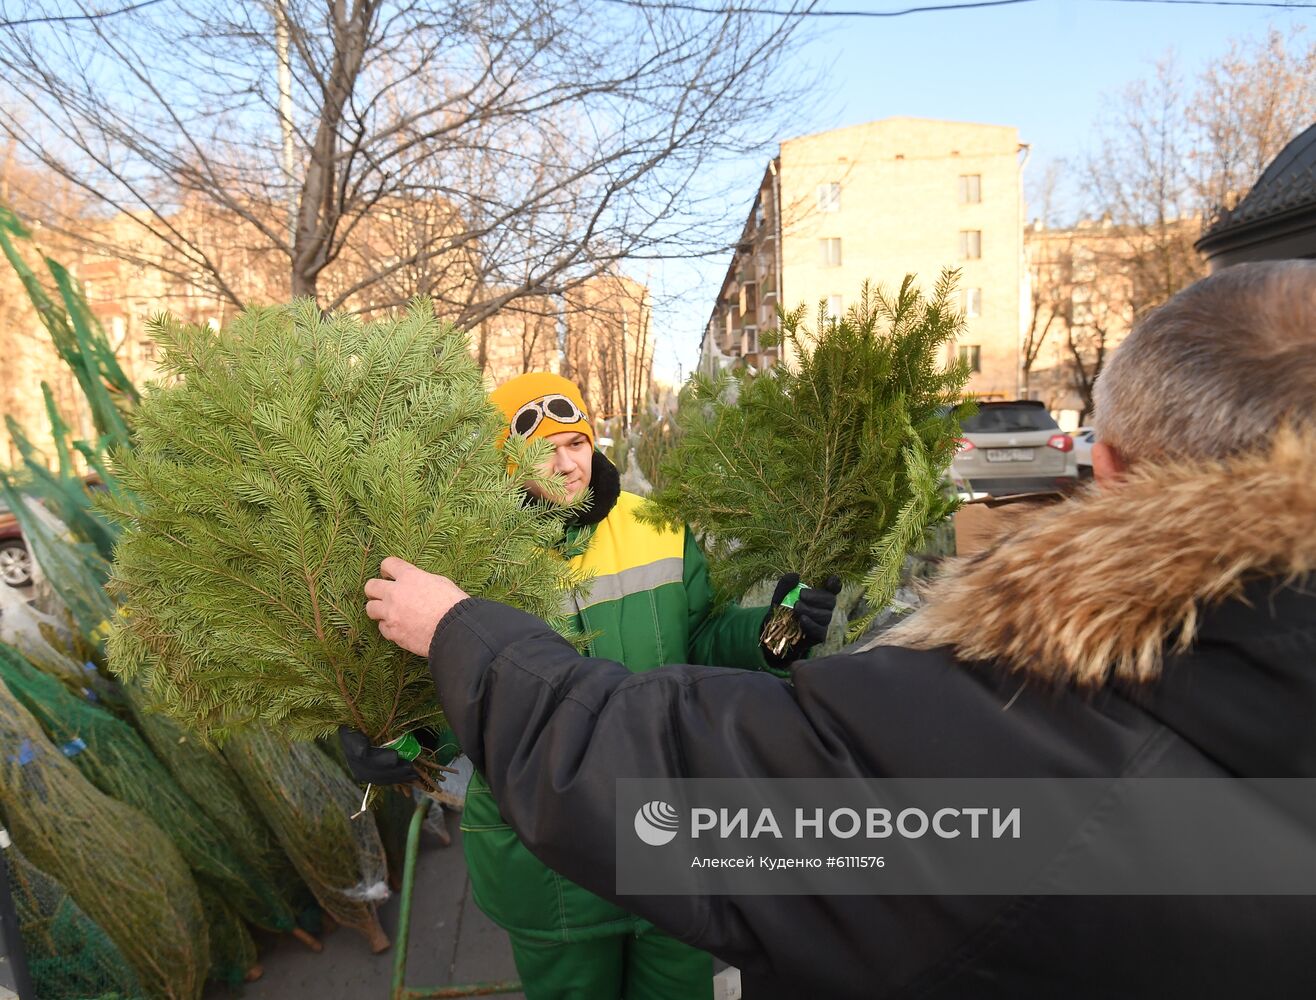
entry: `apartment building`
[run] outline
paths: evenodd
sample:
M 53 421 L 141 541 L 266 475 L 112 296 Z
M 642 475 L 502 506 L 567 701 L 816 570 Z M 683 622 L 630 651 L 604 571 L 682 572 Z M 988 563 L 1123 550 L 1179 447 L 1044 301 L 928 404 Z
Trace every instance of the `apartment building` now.
M 974 371 L 969 390 L 985 395 L 1014 396 L 1019 388 L 1019 346 L 1025 278 L 1023 254 L 1021 168 L 1027 153 L 1014 127 L 900 118 L 893 118 L 787 140 L 767 167 L 722 284 L 701 345 L 701 365 L 707 370 L 733 362 L 764 365 L 780 360 L 781 349 L 764 345 L 764 334 L 776 330 L 778 305 L 788 310 L 804 304 L 812 327 L 818 314 L 837 317 L 856 300 L 866 279 L 893 290 L 911 272 L 926 290 L 946 267 L 961 270 L 959 297 L 968 324 L 961 340 L 949 348 L 947 358 L 964 357 Z
M 1130 331 L 1136 319 L 1205 273 L 1205 264 L 1192 245 L 1202 232 L 1201 216 L 1168 219 L 1141 226 L 1116 226 L 1109 217 L 1082 220 L 1069 227 L 1048 227 L 1034 221 L 1024 233 L 1029 289 L 1021 341 L 1022 395 L 1044 401 L 1066 429 L 1089 421 L 1093 411 L 1093 389 L 1104 364 Z

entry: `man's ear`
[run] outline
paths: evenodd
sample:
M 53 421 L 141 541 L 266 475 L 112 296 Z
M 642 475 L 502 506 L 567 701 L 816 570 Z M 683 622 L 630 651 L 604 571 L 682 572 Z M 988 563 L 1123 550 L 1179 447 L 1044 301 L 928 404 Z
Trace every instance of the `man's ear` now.
M 1123 455 L 1113 445 L 1098 441 L 1093 443 L 1091 454 L 1094 478 L 1101 487 L 1116 485 L 1128 472 L 1130 465 Z

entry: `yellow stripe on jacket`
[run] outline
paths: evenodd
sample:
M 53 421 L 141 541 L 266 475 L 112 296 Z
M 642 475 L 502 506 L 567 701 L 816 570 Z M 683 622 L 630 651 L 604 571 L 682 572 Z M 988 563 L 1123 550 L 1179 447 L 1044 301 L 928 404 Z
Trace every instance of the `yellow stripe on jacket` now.
M 672 583 L 683 583 L 685 530 L 653 526 L 640 522 L 634 514 L 645 501 L 636 495 L 622 491 L 612 512 L 597 527 L 585 552 L 571 560 L 574 568 L 592 576 L 573 609 L 581 609 Z

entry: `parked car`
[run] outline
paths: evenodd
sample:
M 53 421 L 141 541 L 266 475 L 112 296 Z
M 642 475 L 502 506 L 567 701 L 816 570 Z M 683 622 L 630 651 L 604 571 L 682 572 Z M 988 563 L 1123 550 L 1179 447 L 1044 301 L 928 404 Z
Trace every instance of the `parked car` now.
M 1081 427 L 1069 433 L 1074 443 L 1074 453 L 1080 478 L 1085 479 L 1092 477 L 1092 460 L 1091 456 L 1092 446 L 1096 439 L 1096 433 L 1095 428 L 1087 427 Z
M 33 570 L 31 557 L 21 531 L 17 518 L 4 502 L 0 500 L 0 580 L 12 587 L 21 587 L 31 584 Z
M 979 402 L 977 413 L 961 422 L 962 435 L 951 469 L 952 481 L 962 490 L 999 496 L 1037 492 L 1065 492 L 1073 488 L 1079 479 L 1073 439 L 1061 430 L 1042 402 L 1031 400 Z

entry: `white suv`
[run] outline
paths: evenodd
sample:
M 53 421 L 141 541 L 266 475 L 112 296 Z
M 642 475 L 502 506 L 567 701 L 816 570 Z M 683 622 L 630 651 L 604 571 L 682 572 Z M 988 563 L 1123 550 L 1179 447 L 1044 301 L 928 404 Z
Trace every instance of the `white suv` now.
M 979 402 L 977 413 L 963 421 L 957 454 L 951 465 L 951 476 L 957 487 L 963 490 L 999 496 L 1041 492 L 1066 492 L 1078 482 L 1078 471 L 1073 439 L 1062 431 L 1040 401 L 1018 400 L 1005 402 Z

